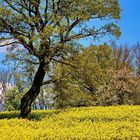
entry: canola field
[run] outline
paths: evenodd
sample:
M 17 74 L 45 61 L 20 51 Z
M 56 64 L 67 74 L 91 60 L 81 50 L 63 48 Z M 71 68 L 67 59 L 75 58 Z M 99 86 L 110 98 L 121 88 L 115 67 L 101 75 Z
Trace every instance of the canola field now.
M 32 120 L 21 119 L 15 118 L 18 116 L 18 112 L 6 112 L 0 113 L 0 140 L 140 140 L 140 106 L 116 106 L 112 107 L 100 107 L 74 108 L 62 110 L 34 111 L 32 114 Z M 7 117 L 4 119 L 2 118 Z

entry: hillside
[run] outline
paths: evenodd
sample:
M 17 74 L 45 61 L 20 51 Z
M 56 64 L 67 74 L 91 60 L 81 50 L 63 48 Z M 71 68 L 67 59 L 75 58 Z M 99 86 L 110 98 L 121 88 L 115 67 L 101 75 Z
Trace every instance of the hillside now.
M 140 138 L 140 106 L 115 106 L 113 107 L 97 107 L 79 108 L 75 108 L 62 110 L 44 111 L 35 111 L 33 112 L 31 121 L 16 118 L 19 114 L 16 112 L 6 112 L 0 113 L 0 140 L 32 140 L 36 139 L 43 140 L 107 140 L 111 139 L 115 140 L 130 139 L 136 139 Z M 8 118 L 3 119 L 1 118 L 7 117 Z

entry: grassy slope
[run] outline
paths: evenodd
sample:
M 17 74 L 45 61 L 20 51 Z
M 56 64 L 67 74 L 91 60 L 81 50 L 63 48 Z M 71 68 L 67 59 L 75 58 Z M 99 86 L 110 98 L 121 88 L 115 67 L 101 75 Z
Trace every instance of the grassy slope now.
M 17 140 L 19 139 L 24 140 L 32 140 L 37 139 L 48 140 L 76 140 L 74 139 L 81 140 L 103 140 L 101 139 L 107 140 L 112 139 L 117 140 L 128 139 L 140 139 L 140 106 L 117 106 L 115 107 L 99 107 L 77 108 L 63 110 L 53 111 L 37 111 L 33 112 L 32 117 L 32 121 L 17 119 L 18 113 L 12 112 L 6 112 L 0 113 L 0 118 L 6 117 L 12 119 L 0 119 L 0 140 L 8 140 L 6 139 Z

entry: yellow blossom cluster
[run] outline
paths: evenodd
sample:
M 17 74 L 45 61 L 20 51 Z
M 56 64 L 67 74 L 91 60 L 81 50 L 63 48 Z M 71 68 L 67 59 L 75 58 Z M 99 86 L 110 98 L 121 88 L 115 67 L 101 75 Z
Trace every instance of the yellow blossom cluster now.
M 34 119 L 30 120 L 14 118 L 8 119 L 0 119 L 0 140 L 140 140 L 140 106 L 113 106 L 111 107 L 89 107 L 73 108 L 61 110 L 43 111 L 34 111 L 32 115 Z M 0 114 L 0 118 L 5 115 L 9 116 L 14 117 L 15 112 L 5 112 Z

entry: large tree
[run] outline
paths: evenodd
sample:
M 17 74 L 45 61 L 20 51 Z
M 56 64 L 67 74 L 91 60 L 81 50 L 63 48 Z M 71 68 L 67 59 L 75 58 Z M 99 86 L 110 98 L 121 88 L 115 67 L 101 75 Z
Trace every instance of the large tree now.
M 1 43 L 0 46 L 8 46 L 18 44 L 19 47 L 23 46 L 28 53 L 39 59 L 36 62 L 40 64 L 34 78 L 32 85 L 28 92 L 22 97 L 21 102 L 21 108 L 20 117 L 25 118 L 30 114 L 31 110 L 31 105 L 34 100 L 40 92 L 40 87 L 53 81 L 51 78 L 47 81 L 43 81 L 45 76 L 49 72 L 49 68 L 52 61 L 56 61 L 60 63 L 64 63 L 66 64 L 64 56 L 69 53 L 69 49 L 72 45 L 75 47 L 79 40 L 88 37 L 92 37 L 95 39 L 102 36 L 102 37 L 108 34 L 119 36 L 120 34 L 119 28 L 114 21 L 120 18 L 120 8 L 118 0 L 29 0 L 0 0 L 0 39 Z M 97 25 L 97 21 L 100 23 Z M 93 23 L 95 19 L 95 24 Z

